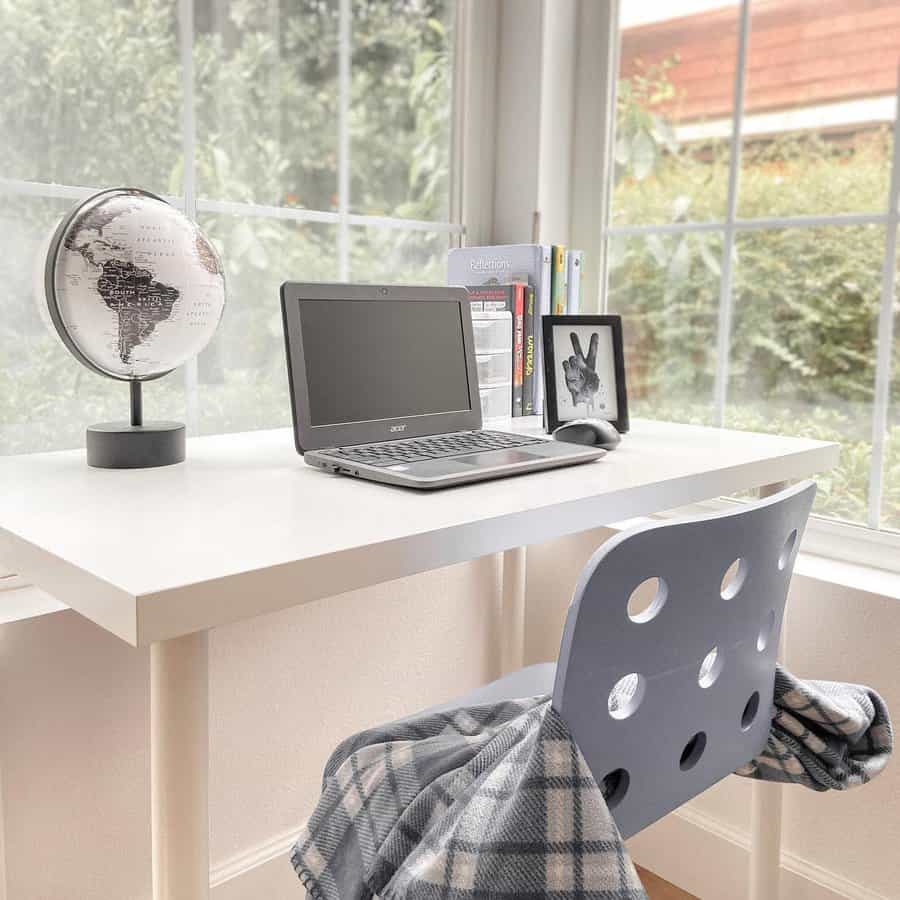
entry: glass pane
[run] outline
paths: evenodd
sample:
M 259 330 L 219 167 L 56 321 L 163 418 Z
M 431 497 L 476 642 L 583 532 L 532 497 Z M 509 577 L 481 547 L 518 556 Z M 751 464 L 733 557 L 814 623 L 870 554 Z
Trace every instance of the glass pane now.
M 684 235 L 652 235 L 645 237 L 615 237 L 610 240 L 609 312 L 623 315 L 629 411 L 634 416 L 712 425 L 717 329 L 717 314 L 720 284 L 721 237 L 716 232 Z
M 226 266 L 228 295 L 225 313 L 216 337 L 200 355 L 197 362 L 199 423 L 201 433 L 231 432 L 290 425 L 291 419 L 279 292 L 280 285 L 284 280 L 332 281 L 337 279 L 336 249 L 337 233 L 336 226 L 276 219 L 218 215 L 200 215 L 200 225 L 216 246 Z
M 888 418 L 888 429 L 886 441 L 881 514 L 881 527 L 900 531 L 900 251 L 896 259 L 896 271 L 894 303 L 896 312 L 894 318 L 891 391 Z
M 350 126 L 351 134 L 351 210 L 357 213 L 432 220 L 449 219 L 449 180 L 451 136 L 454 0 L 353 0 Z
M 900 43 L 900 4 L 860 4 L 838 16 L 833 5 L 814 0 L 772 0 L 751 5 L 739 203 L 739 217 L 884 211 L 886 206 L 892 141 L 891 124 L 896 116 L 897 48 Z
M 840 463 L 834 470 L 818 476 L 817 513 L 861 523 L 866 521 L 876 354 L 876 334 L 885 229 L 877 225 L 848 228 L 800 228 L 748 232 L 738 236 L 726 423 L 728 427 L 838 441 L 842 444 Z
M 68 201 L 17 197 L 0 195 L 0 455 L 85 446 L 85 426 L 104 421 L 124 421 L 129 417 L 129 386 L 94 373 L 75 360 L 58 338 L 49 319 L 43 296 L 42 263 L 50 233 L 72 204 Z M 184 379 L 179 371 L 144 385 L 145 418 L 184 420 Z
M 107 0 L 34 0 L 28 3 L 0 3 L 0 82 L 5 88 L 0 94 L 0 177 L 91 186 L 132 185 L 163 193 L 175 191 L 182 144 L 182 104 L 176 12 L 177 4 L 160 0 L 134 0 L 112 3 Z
M 446 266 L 447 252 L 450 246 L 450 234 L 375 228 L 357 228 L 351 229 L 351 277 L 353 281 L 369 282 L 435 284 L 446 284 Z
M 738 29 L 738 3 L 726 2 L 689 4 L 697 12 L 686 16 L 684 4 L 623 3 L 620 16 L 621 36 L 620 64 L 616 110 L 615 181 L 612 206 L 612 224 L 666 223 L 675 221 L 721 219 L 725 217 Z
M 286 4 L 269 0 L 196 0 L 194 57 L 196 93 L 198 193 L 200 197 L 329 210 L 337 207 L 338 0 L 300 0 Z

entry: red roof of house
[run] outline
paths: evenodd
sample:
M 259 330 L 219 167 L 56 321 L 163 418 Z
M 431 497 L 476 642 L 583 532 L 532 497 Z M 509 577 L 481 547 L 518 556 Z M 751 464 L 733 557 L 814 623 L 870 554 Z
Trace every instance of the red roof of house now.
M 752 0 L 746 85 L 745 112 L 754 113 L 895 93 L 900 57 L 900 0 Z M 622 30 L 621 73 L 626 78 L 635 72 L 637 60 L 650 65 L 678 55 L 680 62 L 669 70 L 669 77 L 677 88 L 677 99 L 660 108 L 679 121 L 720 118 L 731 114 L 737 46 L 739 5 Z

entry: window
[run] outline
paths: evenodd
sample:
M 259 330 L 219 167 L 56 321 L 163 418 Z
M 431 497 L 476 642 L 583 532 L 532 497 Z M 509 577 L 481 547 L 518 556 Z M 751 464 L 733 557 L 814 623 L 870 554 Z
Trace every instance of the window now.
M 450 216 L 451 119 L 456 0 L 78 0 L 23 0 L 0 6 L 0 289 L 0 454 L 81 446 L 87 423 L 125 417 L 128 399 L 122 385 L 93 375 L 77 363 L 45 325 L 34 280 L 42 242 L 72 203 L 105 187 L 132 184 L 163 195 L 198 221 L 224 256 L 229 291 L 225 317 L 214 342 L 191 364 L 146 388 L 147 417 L 186 420 L 193 434 L 289 425 L 290 419 L 277 288 L 282 280 L 443 281 L 446 250 L 463 229 Z
M 663 4 L 623 0 L 619 6 L 620 42 L 610 212 L 606 238 L 608 308 L 624 316 L 631 399 L 642 416 L 841 441 L 840 466 L 819 478 L 818 514 L 884 530 L 900 530 L 900 347 L 895 321 L 898 307 L 897 237 L 900 207 L 900 143 L 897 139 L 897 48 L 900 44 L 900 6 L 893 0 L 874 0 L 855 10 L 832 0 L 676 0 Z

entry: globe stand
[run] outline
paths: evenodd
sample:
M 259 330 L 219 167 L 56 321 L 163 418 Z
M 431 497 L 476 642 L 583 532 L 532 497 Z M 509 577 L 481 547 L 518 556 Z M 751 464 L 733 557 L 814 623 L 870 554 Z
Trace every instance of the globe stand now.
M 122 422 L 100 423 L 89 427 L 86 432 L 87 464 L 93 467 L 108 468 L 144 468 L 164 466 L 183 462 L 185 458 L 185 425 L 174 422 L 143 422 L 142 397 L 142 383 L 133 379 L 130 383 L 131 395 L 131 423 Z

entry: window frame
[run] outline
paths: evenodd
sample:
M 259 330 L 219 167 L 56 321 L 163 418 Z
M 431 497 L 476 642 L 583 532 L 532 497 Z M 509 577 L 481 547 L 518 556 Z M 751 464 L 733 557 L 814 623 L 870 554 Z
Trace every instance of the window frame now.
M 337 210 L 319 210 L 234 201 L 205 199 L 197 196 L 196 171 L 196 128 L 193 51 L 194 41 L 194 0 L 177 0 L 177 16 L 180 80 L 183 102 L 180 139 L 184 165 L 182 195 L 163 195 L 163 199 L 183 212 L 195 222 L 199 213 L 219 213 L 254 218 L 283 219 L 298 222 L 326 223 L 337 226 L 338 280 L 349 281 L 350 229 L 356 227 L 443 234 L 460 245 L 466 233 L 459 201 L 462 145 L 457 136 L 465 117 L 465 93 L 455 96 L 461 85 L 465 84 L 465 72 L 458 78 L 457 67 L 468 64 L 465 42 L 467 33 L 479 24 L 478 5 L 469 0 L 455 0 L 453 67 L 452 75 L 454 114 L 451 118 L 450 153 L 449 215 L 446 221 L 415 220 L 397 217 L 350 213 L 350 176 L 352 161 L 349 122 L 351 90 L 352 0 L 339 0 L 338 65 L 338 97 Z M 81 201 L 104 189 L 96 186 L 38 182 L 0 176 L 0 192 L 13 196 Z M 198 382 L 197 357 L 183 365 L 186 404 L 185 421 L 189 434 L 199 434 Z
M 896 108 L 889 187 L 882 212 L 740 218 L 737 214 L 743 130 L 745 82 L 753 0 L 738 0 L 738 39 L 731 121 L 728 191 L 724 218 L 712 221 L 638 225 L 612 224 L 612 202 L 613 154 L 608 151 L 603 155 L 602 191 L 579 202 L 597 202 L 602 211 L 600 260 L 597 281 L 600 308 L 606 313 L 609 280 L 608 255 L 609 239 L 622 236 L 714 232 L 722 235 L 721 275 L 718 312 L 717 357 L 714 390 L 714 420 L 721 428 L 726 407 L 733 295 L 732 251 L 738 235 L 755 230 L 821 227 L 842 227 L 871 224 L 885 228 L 876 346 L 876 368 L 872 415 L 872 449 L 869 472 L 867 522 L 859 524 L 813 516 L 807 531 L 806 549 L 820 555 L 900 572 L 900 533 L 880 527 L 884 472 L 885 440 L 889 409 L 892 364 L 900 366 L 900 360 L 892 360 L 894 328 L 894 286 L 900 225 L 900 73 L 895 94 Z M 607 48 L 601 63 L 611 101 L 607 104 L 602 147 L 615 147 L 615 98 L 618 86 L 621 37 L 618 14 L 623 0 L 611 0 L 605 35 L 595 31 L 585 39 Z

